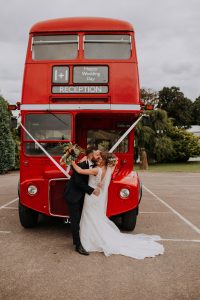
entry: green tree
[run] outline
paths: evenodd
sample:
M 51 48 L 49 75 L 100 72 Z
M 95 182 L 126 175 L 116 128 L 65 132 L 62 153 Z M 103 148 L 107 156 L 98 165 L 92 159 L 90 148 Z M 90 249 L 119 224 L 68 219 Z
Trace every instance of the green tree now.
M 141 121 L 136 127 L 135 130 L 135 139 L 136 145 L 140 148 L 148 148 L 148 147 L 151 142 L 154 135 L 154 131 L 148 126 L 143 125 Z
M 145 112 L 149 117 L 149 126 L 144 125 L 142 122 L 136 126 L 135 132 L 136 150 L 136 154 L 140 152 L 140 148 L 147 152 L 147 156 L 149 161 L 155 161 L 159 162 L 164 161 L 167 156 L 173 151 L 173 147 L 172 140 L 167 137 L 167 133 L 172 125 L 170 120 L 167 115 L 166 111 L 158 109 L 157 110 Z
M 7 103 L 1 95 L 0 97 L 0 174 L 6 173 L 8 171 L 14 167 L 15 163 L 15 145 L 10 128 L 10 114 L 7 109 Z
M 142 103 L 143 101 L 145 105 L 148 104 L 152 105 L 157 106 L 159 100 L 158 96 L 158 92 L 152 89 L 148 89 L 142 88 L 140 90 L 140 96 Z
M 141 121 L 138 125 L 135 130 L 136 152 L 136 156 L 141 150 L 147 152 L 148 160 L 152 162 L 182 162 L 186 161 L 191 157 L 196 157 L 200 156 L 200 144 L 197 137 L 196 137 L 191 133 L 187 132 L 184 128 L 179 128 L 173 125 L 170 118 L 167 117 L 167 112 L 163 110 L 157 109 L 157 110 L 146 112 L 149 116 L 150 124 L 149 126 L 144 125 Z
M 168 154 L 167 160 L 173 162 L 183 162 L 187 161 L 190 157 L 196 157 L 200 156 L 200 144 L 198 138 L 191 133 L 188 132 L 184 129 L 179 128 L 175 127 L 171 127 L 169 131 L 168 130 L 168 135 L 171 139 L 173 142 L 173 151 L 174 152 L 169 155 Z
M 193 116 L 193 125 L 200 125 L 200 96 L 197 98 L 196 99 L 193 104 L 192 114 Z
M 18 126 L 18 128 L 14 128 L 11 130 L 14 142 L 15 142 L 15 164 L 14 169 L 17 170 L 20 168 L 20 143 L 21 145 L 20 138 L 21 130 L 21 126 Z
M 154 131 L 155 132 L 159 135 L 159 134 L 161 135 L 165 134 L 168 129 L 172 124 L 171 120 L 172 119 L 168 118 L 168 115 L 166 111 L 161 109 L 157 109 L 152 111 L 147 112 L 148 116 L 149 115 L 151 127 Z
M 173 155 L 174 151 L 173 143 L 171 139 L 172 138 L 170 138 L 166 136 L 158 136 L 160 137 L 155 137 L 153 152 L 155 159 L 158 162 L 162 162 L 166 161 L 166 158 Z
M 134 132 L 135 134 L 135 152 L 134 150 L 135 156 L 135 160 L 136 162 L 139 155 L 140 157 L 141 170 L 142 169 L 147 169 L 148 167 L 148 160 L 146 160 L 147 156 L 146 150 L 147 152 L 150 144 L 153 139 L 154 135 L 154 131 L 148 126 L 143 125 L 143 123 L 141 122 L 139 122 L 136 127 Z
M 180 88 L 172 86 L 171 88 L 165 87 L 160 91 L 159 92 L 159 100 L 158 107 L 162 109 L 167 111 L 169 117 L 173 119 L 173 121 L 174 125 L 180 127 L 187 128 L 191 127 L 192 123 L 192 114 L 193 104 L 191 100 L 183 96 L 185 95 L 180 91 Z
M 167 133 L 169 129 L 172 125 L 171 120 L 168 116 L 166 110 L 157 109 L 156 110 L 148 112 L 150 119 L 150 124 L 151 128 L 154 132 L 154 137 L 153 137 L 150 145 L 149 146 L 149 158 L 158 162 L 166 161 L 165 160 L 165 159 L 169 154 L 173 152 L 173 146 L 172 141 L 168 136 L 167 138 Z

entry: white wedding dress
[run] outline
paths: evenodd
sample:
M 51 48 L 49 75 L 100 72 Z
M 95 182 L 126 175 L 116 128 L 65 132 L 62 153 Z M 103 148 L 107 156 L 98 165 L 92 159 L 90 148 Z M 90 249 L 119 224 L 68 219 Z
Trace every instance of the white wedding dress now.
M 103 252 L 107 256 L 114 254 L 119 254 L 138 259 L 143 259 L 146 257 L 154 257 L 157 255 L 164 253 L 164 246 L 155 241 L 161 240 L 159 236 L 140 234 L 135 235 L 131 234 L 121 233 L 117 226 L 111 221 L 106 216 L 107 199 L 108 195 L 108 189 L 112 173 L 112 169 L 108 167 L 102 183 L 101 192 L 99 196 L 91 195 L 86 194 L 80 224 L 80 236 L 83 247 L 89 252 L 97 251 L 98 252 Z M 101 182 L 102 169 L 98 167 L 98 172 L 97 176 L 90 175 L 88 184 L 94 188 Z

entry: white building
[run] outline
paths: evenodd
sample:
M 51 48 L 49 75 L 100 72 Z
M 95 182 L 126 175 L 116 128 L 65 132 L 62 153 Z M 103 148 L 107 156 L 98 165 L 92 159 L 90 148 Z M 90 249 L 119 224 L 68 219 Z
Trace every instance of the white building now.
M 200 137 L 200 126 L 198 125 L 191 125 L 193 126 L 189 129 L 187 131 L 192 133 L 197 136 Z
M 192 125 L 192 127 L 186 131 L 193 133 L 194 135 L 199 137 L 200 139 L 200 126 L 198 125 Z M 200 157 L 196 157 L 194 158 L 190 158 L 189 161 L 200 161 Z

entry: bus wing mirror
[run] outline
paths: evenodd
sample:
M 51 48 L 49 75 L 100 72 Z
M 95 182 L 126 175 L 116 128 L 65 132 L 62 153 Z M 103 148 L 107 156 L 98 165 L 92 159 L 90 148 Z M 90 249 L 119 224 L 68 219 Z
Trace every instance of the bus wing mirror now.
M 144 107 L 144 109 L 149 111 L 150 110 L 154 110 L 154 105 L 150 104 L 146 104 Z
M 8 104 L 8 110 L 11 111 L 16 110 L 20 110 L 20 106 L 21 104 L 22 103 L 18 102 L 15 104 Z

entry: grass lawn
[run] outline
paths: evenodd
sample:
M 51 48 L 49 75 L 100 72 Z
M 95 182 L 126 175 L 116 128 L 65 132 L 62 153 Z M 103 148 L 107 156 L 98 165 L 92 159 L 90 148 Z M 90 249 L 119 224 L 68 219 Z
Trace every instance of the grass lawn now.
M 147 171 L 157 172 L 193 172 L 200 173 L 200 161 L 195 161 L 197 162 L 191 161 L 190 162 L 180 163 L 172 163 L 154 164 L 150 164 L 148 169 Z M 147 170 L 140 170 L 139 165 L 140 164 L 136 164 L 134 169 L 137 171 L 142 171 L 147 172 L 145 171 Z

